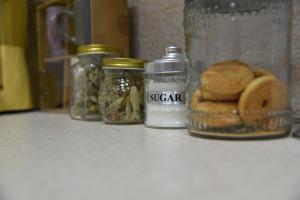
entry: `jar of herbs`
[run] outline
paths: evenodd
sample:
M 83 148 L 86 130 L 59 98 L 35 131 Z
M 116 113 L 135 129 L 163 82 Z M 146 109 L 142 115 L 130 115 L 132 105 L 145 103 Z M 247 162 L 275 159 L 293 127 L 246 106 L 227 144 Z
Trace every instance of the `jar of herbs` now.
M 104 122 L 110 124 L 133 124 L 144 123 L 144 65 L 145 61 L 140 59 L 120 58 L 105 58 L 103 64 L 104 76 L 104 80 L 99 92 L 99 103 Z
M 99 109 L 98 98 L 98 94 L 101 84 L 103 80 L 102 63 L 102 59 L 106 57 L 118 57 L 119 55 L 118 51 L 114 48 L 109 46 L 97 44 L 93 44 L 89 45 L 78 46 L 78 54 L 77 56 L 79 59 L 78 63 L 77 63 L 72 66 L 71 85 L 71 97 L 70 114 L 71 118 L 81 120 L 93 121 L 97 121 L 101 120 L 101 114 Z

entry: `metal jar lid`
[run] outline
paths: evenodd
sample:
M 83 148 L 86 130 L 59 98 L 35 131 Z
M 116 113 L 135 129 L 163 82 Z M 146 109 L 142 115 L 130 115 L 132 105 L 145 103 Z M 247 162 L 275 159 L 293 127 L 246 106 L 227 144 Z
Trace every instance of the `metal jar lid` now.
M 117 54 L 118 56 L 119 52 L 118 49 L 114 47 L 106 45 L 100 44 L 90 44 L 88 45 L 82 45 L 77 48 L 78 54 L 78 55 L 89 54 Z
M 131 69 L 140 70 L 144 70 L 144 65 L 147 61 L 141 59 L 125 58 L 104 58 L 103 61 L 103 69 Z
M 183 53 L 182 52 L 181 48 L 175 47 L 177 46 L 170 46 L 165 48 L 165 55 L 160 59 L 150 62 L 145 65 L 145 73 L 180 73 L 185 72 L 185 58 Z

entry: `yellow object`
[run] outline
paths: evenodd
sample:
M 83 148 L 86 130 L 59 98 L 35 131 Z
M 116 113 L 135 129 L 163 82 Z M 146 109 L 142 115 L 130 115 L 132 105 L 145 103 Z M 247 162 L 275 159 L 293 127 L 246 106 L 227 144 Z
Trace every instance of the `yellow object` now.
M 0 7 L 1 5 L 0 12 L 0 43 L 3 44 L 7 44 L 20 46 L 24 46 L 26 45 L 27 33 L 27 28 L 26 30 L 27 22 L 27 1 L 25 0 L 0 0 Z
M 29 82 L 29 77 L 27 73 L 25 62 L 25 53 L 24 48 L 17 46 L 1 45 L 0 50 L 1 54 L 2 74 L 2 87 L 0 90 L 0 111 L 4 111 L 21 110 L 28 109 L 32 108 L 32 103 L 30 87 Z
M 12 111 L 29 109 L 33 108 L 33 105 L 28 70 L 26 64 L 25 50 L 27 35 L 27 0 L 0 0 L 0 111 Z
M 129 69 L 133 68 L 134 69 L 143 69 L 144 67 L 144 65 L 147 61 L 141 59 L 123 58 L 104 58 L 103 61 L 103 68 L 114 68 Z

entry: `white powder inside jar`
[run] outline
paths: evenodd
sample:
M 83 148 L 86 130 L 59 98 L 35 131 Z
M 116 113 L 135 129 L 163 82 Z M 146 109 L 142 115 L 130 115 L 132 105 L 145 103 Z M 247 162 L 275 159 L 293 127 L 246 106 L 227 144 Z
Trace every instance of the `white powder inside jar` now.
M 186 117 L 186 108 L 185 101 L 186 103 L 185 90 L 185 82 L 157 82 L 149 81 L 146 87 L 146 117 L 145 124 L 151 127 L 176 128 L 185 127 Z

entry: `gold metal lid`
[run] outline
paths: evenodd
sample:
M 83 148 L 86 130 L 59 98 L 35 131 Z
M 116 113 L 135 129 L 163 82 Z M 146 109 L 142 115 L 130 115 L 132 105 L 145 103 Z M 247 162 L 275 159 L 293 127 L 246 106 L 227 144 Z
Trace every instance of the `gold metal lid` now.
M 88 45 L 82 45 L 78 46 L 77 50 L 78 52 L 78 54 L 82 54 L 99 53 L 119 53 L 118 49 L 111 46 L 99 44 L 92 44 Z
M 140 69 L 138 70 L 144 69 L 144 64 L 148 61 L 140 59 L 126 58 L 104 58 L 103 61 L 103 69 Z

